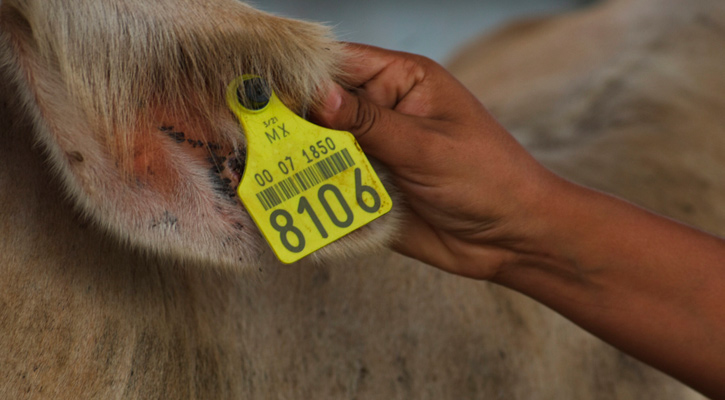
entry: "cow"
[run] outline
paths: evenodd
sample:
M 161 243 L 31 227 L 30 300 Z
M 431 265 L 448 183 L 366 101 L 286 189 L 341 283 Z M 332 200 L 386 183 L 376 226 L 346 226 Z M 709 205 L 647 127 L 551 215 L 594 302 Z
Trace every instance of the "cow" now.
M 659 399 L 702 398 L 685 386 L 615 350 L 544 307 L 507 289 L 446 274 L 386 250 L 397 234 L 403 200 L 383 167 L 375 164 L 396 205 L 388 215 L 295 264 L 282 266 L 275 258 L 234 192 L 245 170 L 246 135 L 224 101 L 225 87 L 236 77 L 249 73 L 262 76 L 287 107 L 304 117 L 321 102 L 320 94 L 331 81 L 344 83 L 347 49 L 322 26 L 273 16 L 234 0 L 115 0 L 1 0 L 0 11 L 0 399 L 147 398 L 194 399 L 368 398 Z M 724 215 L 714 206 L 722 195 L 717 130 L 723 126 L 719 43 L 724 33 L 722 7 L 716 1 L 610 0 L 582 12 L 514 25 L 465 50 L 450 66 L 542 161 L 561 174 L 622 196 L 717 233 Z

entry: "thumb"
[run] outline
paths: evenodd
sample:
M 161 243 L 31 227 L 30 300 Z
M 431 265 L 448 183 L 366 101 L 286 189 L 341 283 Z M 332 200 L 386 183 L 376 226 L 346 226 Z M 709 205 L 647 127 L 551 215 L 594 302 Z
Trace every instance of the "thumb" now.
M 320 122 L 328 126 L 333 129 L 351 132 L 359 141 L 372 131 L 379 130 L 380 118 L 382 110 L 375 104 L 359 96 L 353 94 L 347 91 L 337 84 L 333 84 L 324 102 L 316 115 Z
M 399 145 L 405 142 L 415 131 L 414 121 L 413 117 L 402 114 L 390 109 L 377 105 L 366 98 L 349 92 L 335 83 L 328 91 L 326 98 L 315 114 L 315 118 L 319 123 L 332 129 L 346 131 L 352 133 L 367 153 L 385 162 L 401 157 Z

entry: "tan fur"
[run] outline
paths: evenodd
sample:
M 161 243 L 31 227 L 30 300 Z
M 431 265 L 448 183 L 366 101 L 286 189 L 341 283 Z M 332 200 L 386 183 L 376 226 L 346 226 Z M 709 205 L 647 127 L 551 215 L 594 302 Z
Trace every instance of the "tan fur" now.
M 522 142 L 553 169 L 573 179 L 622 196 L 650 208 L 717 234 L 725 234 L 725 189 L 722 185 L 725 170 L 724 109 L 725 74 L 721 73 L 725 60 L 725 4 L 716 0 L 684 2 L 665 0 L 619 0 L 607 2 L 578 13 L 518 25 L 462 50 L 461 55 L 451 63 L 451 68 Z
M 320 26 L 271 17 L 232 0 L 192 1 L 1 0 L 0 13 L 0 398 L 338 399 L 342 398 L 673 399 L 698 398 L 679 384 L 617 352 L 532 301 L 488 284 L 452 277 L 380 249 L 395 231 L 395 215 L 340 242 L 310 262 L 284 267 L 275 262 L 240 204 L 226 194 L 238 178 L 219 157 L 243 158 L 243 134 L 223 103 L 223 87 L 233 76 L 252 71 L 268 78 L 285 101 L 301 114 L 315 103 L 316 88 L 337 77 L 342 50 Z M 722 73 L 722 17 L 718 2 L 619 1 L 584 12 L 509 29 L 472 48 L 453 66 L 503 121 L 559 172 L 632 198 L 715 231 L 721 230 L 722 162 Z

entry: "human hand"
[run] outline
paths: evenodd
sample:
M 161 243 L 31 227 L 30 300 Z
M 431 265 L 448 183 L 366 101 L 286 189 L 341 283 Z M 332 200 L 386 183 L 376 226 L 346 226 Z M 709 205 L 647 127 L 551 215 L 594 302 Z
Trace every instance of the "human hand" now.
M 350 92 L 337 85 L 331 88 L 323 105 L 314 116 L 317 121 L 332 128 L 352 132 L 366 152 L 386 164 L 394 174 L 396 183 L 406 197 L 408 210 L 396 251 L 457 274 L 489 280 L 503 267 L 536 252 L 530 235 L 537 232 L 537 205 L 549 191 L 549 186 L 558 179 L 537 163 L 494 119 L 474 96 L 438 64 L 423 57 L 359 45 L 349 45 L 350 56 L 347 69 Z

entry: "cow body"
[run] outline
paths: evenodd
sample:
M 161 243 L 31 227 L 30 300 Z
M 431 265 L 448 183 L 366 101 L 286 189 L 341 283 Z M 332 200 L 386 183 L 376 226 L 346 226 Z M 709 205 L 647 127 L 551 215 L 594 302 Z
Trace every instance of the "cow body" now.
M 673 380 L 617 352 L 530 299 L 492 285 L 451 276 L 381 249 L 395 230 L 395 216 L 357 233 L 314 260 L 287 267 L 274 262 L 240 205 L 209 183 L 208 167 L 224 176 L 218 165 L 207 165 L 208 154 L 228 147 L 227 158 L 240 157 L 243 140 L 223 132 L 240 132 L 237 124 L 212 95 L 205 110 L 188 93 L 219 88 L 214 79 L 202 80 L 194 89 L 158 87 L 168 97 L 131 89 L 128 100 L 112 88 L 105 91 L 72 80 L 93 77 L 94 70 L 63 60 L 67 54 L 47 44 L 31 14 L 40 2 L 2 1 L 2 23 L 0 103 L 0 398 L 125 398 L 216 399 L 361 398 L 678 399 L 699 397 Z M 484 55 L 503 42 L 495 57 L 453 65 L 475 89 L 480 84 L 483 99 L 512 130 L 524 133 L 531 148 L 555 170 L 718 232 L 722 225 L 715 203 L 725 192 L 718 188 L 719 138 L 712 136 L 717 114 L 725 108 L 712 94 L 719 86 L 708 54 L 699 65 L 687 46 L 668 47 L 676 38 L 662 37 L 673 70 L 662 67 L 680 80 L 659 79 L 660 86 L 619 86 L 621 93 L 640 99 L 664 101 L 650 92 L 686 83 L 688 97 L 667 103 L 667 130 L 643 130 L 650 107 L 622 109 L 632 113 L 599 115 L 596 100 L 580 104 L 570 76 L 627 78 L 628 68 L 609 70 L 604 54 L 572 61 L 571 71 L 555 63 L 537 74 L 514 70 L 532 65 L 515 58 L 529 54 L 525 29 L 520 44 L 509 46 L 503 34 L 467 52 L 469 57 Z M 213 17 L 244 17 L 246 25 L 228 32 L 253 59 L 240 67 L 267 69 L 282 98 L 301 114 L 314 104 L 316 87 L 333 78 L 342 52 L 317 28 L 266 16 L 234 2 L 167 1 L 157 2 L 173 12 L 163 17 L 181 22 L 179 49 L 213 34 L 218 26 L 191 23 L 205 13 L 234 8 Z M 166 84 L 203 73 L 223 81 L 238 71 L 204 69 L 205 58 L 184 53 L 184 67 L 167 73 Z M 152 19 L 158 11 L 132 1 L 118 1 L 119 7 L 155 29 L 144 34 L 167 35 L 174 29 Z M 708 12 L 705 25 L 693 33 L 693 43 L 714 43 L 725 19 Z M 300 52 L 284 69 L 254 52 L 256 43 L 281 43 L 261 51 Z M 624 41 L 638 32 L 635 13 L 626 23 L 631 32 L 611 27 L 610 35 L 594 35 L 595 42 Z M 562 19 L 618 22 L 596 9 Z M 166 135 L 169 127 L 202 144 L 203 151 Z M 683 205 L 681 183 L 699 190 Z M 95 2 L 78 0 L 73 7 L 92 13 Z M 633 47 L 628 56 L 648 60 L 652 54 Z M 115 114 L 105 102 L 125 104 L 128 113 Z M 550 34 L 573 39 L 558 21 Z M 670 15 L 649 6 L 655 22 Z M 621 54 L 615 44 L 606 44 L 611 56 Z M 702 9 L 716 9 L 715 2 L 701 1 Z M 111 67 L 120 80 L 127 69 Z M 667 31 L 663 22 L 647 32 Z M 522 86 L 522 75 L 536 84 Z M 105 93 L 109 98 L 95 99 L 92 93 Z M 92 40 L 78 37 L 52 40 Z M 508 68 L 508 77 L 495 73 Z M 641 65 L 643 72 L 657 65 Z

